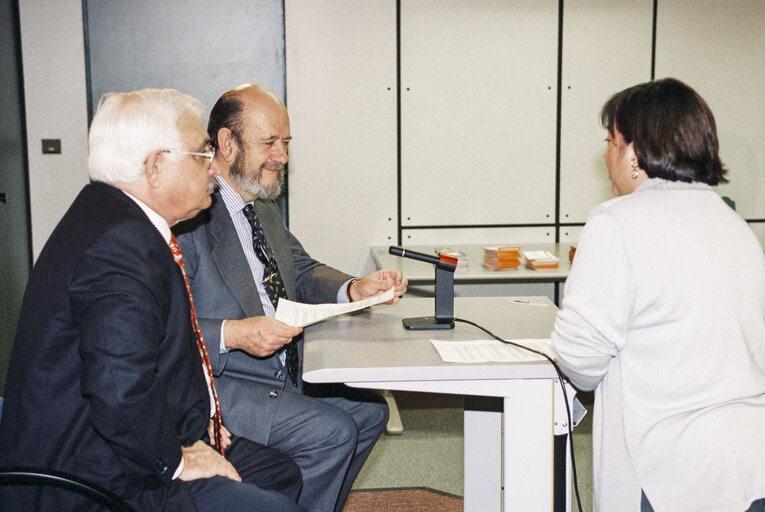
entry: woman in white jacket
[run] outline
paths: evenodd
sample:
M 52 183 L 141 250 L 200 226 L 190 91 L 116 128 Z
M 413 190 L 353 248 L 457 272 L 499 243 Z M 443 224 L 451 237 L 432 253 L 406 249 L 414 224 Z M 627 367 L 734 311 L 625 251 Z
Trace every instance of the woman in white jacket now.
M 594 504 L 596 511 L 751 511 L 765 510 L 765 255 L 748 224 L 726 204 L 711 187 L 727 180 L 719 155 L 714 117 L 705 102 L 692 88 L 672 78 L 637 85 L 614 95 L 603 107 L 600 118 L 608 133 L 605 160 L 616 197 L 592 209 L 581 235 L 552 338 L 561 368 L 579 389 L 595 390 L 593 437 Z

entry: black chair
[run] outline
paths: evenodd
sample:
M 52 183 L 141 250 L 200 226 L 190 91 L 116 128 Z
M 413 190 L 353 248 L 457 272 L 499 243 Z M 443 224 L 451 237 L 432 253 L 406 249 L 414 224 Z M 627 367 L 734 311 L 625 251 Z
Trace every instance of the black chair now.
M 136 512 L 133 508 L 116 495 L 105 489 L 80 477 L 62 472 L 53 470 L 34 468 L 16 467 L 12 468 L 0 468 L 0 486 L 45 486 L 61 488 L 77 493 L 101 505 L 114 512 Z
M 0 486 L 43 486 L 61 488 L 77 493 L 101 505 L 114 512 L 134 512 L 136 511 L 119 497 L 95 484 L 77 476 L 58 471 L 38 468 L 20 467 L 0 468 Z M 0 422 L 2 419 L 3 397 L 0 397 Z

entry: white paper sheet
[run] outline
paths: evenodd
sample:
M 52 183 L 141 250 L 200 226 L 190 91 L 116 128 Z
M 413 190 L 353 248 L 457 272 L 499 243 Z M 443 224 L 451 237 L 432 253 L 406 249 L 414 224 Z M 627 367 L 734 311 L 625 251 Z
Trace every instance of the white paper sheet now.
M 512 299 L 512 303 L 521 304 L 529 306 L 548 307 L 552 306 L 552 303 L 544 298 L 534 297 L 525 298 L 521 297 Z
M 547 361 L 541 356 L 518 347 L 495 340 L 452 341 L 430 340 L 444 362 L 467 363 L 496 362 L 520 362 Z M 551 339 L 517 339 L 512 341 L 544 353 L 554 359 Z
M 371 298 L 359 301 L 342 304 L 333 303 L 321 304 L 307 304 L 290 301 L 280 297 L 275 314 L 275 318 L 289 325 L 296 326 L 306 326 L 331 317 L 358 310 L 384 302 L 386 302 L 394 298 L 394 290 L 392 286 L 390 289 Z
M 522 255 L 528 260 L 541 262 L 554 261 L 560 261 L 555 255 L 550 252 L 546 250 L 532 250 L 530 251 L 522 251 Z

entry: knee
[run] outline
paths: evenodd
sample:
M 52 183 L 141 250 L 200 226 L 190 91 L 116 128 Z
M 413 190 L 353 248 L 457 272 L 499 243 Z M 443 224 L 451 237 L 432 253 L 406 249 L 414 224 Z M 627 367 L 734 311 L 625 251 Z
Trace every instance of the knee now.
M 303 480 L 302 473 L 297 463 L 293 460 L 288 458 L 288 464 L 286 464 L 281 468 L 280 472 L 283 476 L 285 480 L 295 482 L 298 487 L 302 487 Z
M 333 415 L 330 427 L 332 432 L 328 435 L 335 440 L 338 445 L 344 446 L 355 447 L 358 441 L 358 429 L 356 424 L 352 418 L 344 414 L 340 414 L 336 415 Z
M 370 402 L 364 404 L 362 414 L 359 414 L 356 419 L 359 424 L 359 430 L 362 431 L 370 430 L 375 431 L 382 431 L 388 423 L 390 413 L 386 402 Z
M 341 450 L 345 447 L 352 452 L 358 441 L 358 429 L 353 419 L 346 414 L 340 411 L 334 411 L 330 414 L 323 414 L 312 423 L 310 438 L 305 439 L 307 442 L 315 447 L 330 448 L 334 450 Z
M 283 473 L 282 473 L 285 486 L 281 493 L 288 497 L 294 502 L 296 502 L 299 496 L 303 486 L 303 478 L 302 473 L 297 463 L 290 459 L 289 460 L 289 464 L 284 466 Z
M 389 419 L 390 413 L 389 408 L 386 402 L 381 402 L 383 403 L 377 404 L 377 412 L 378 418 L 377 425 L 387 425 Z

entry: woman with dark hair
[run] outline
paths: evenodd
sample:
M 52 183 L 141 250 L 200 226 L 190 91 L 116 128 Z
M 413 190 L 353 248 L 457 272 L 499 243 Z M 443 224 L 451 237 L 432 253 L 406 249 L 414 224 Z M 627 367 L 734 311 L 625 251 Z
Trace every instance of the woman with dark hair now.
M 599 511 L 765 511 L 765 254 L 749 226 L 711 188 L 724 180 L 725 170 L 720 160 L 714 117 L 705 102 L 693 89 L 673 78 L 633 86 L 611 97 L 602 108 L 601 120 L 608 133 L 604 156 L 616 198 L 594 207 L 582 232 L 552 337 L 560 366 L 579 389 L 596 390 L 593 423 L 594 510 Z

